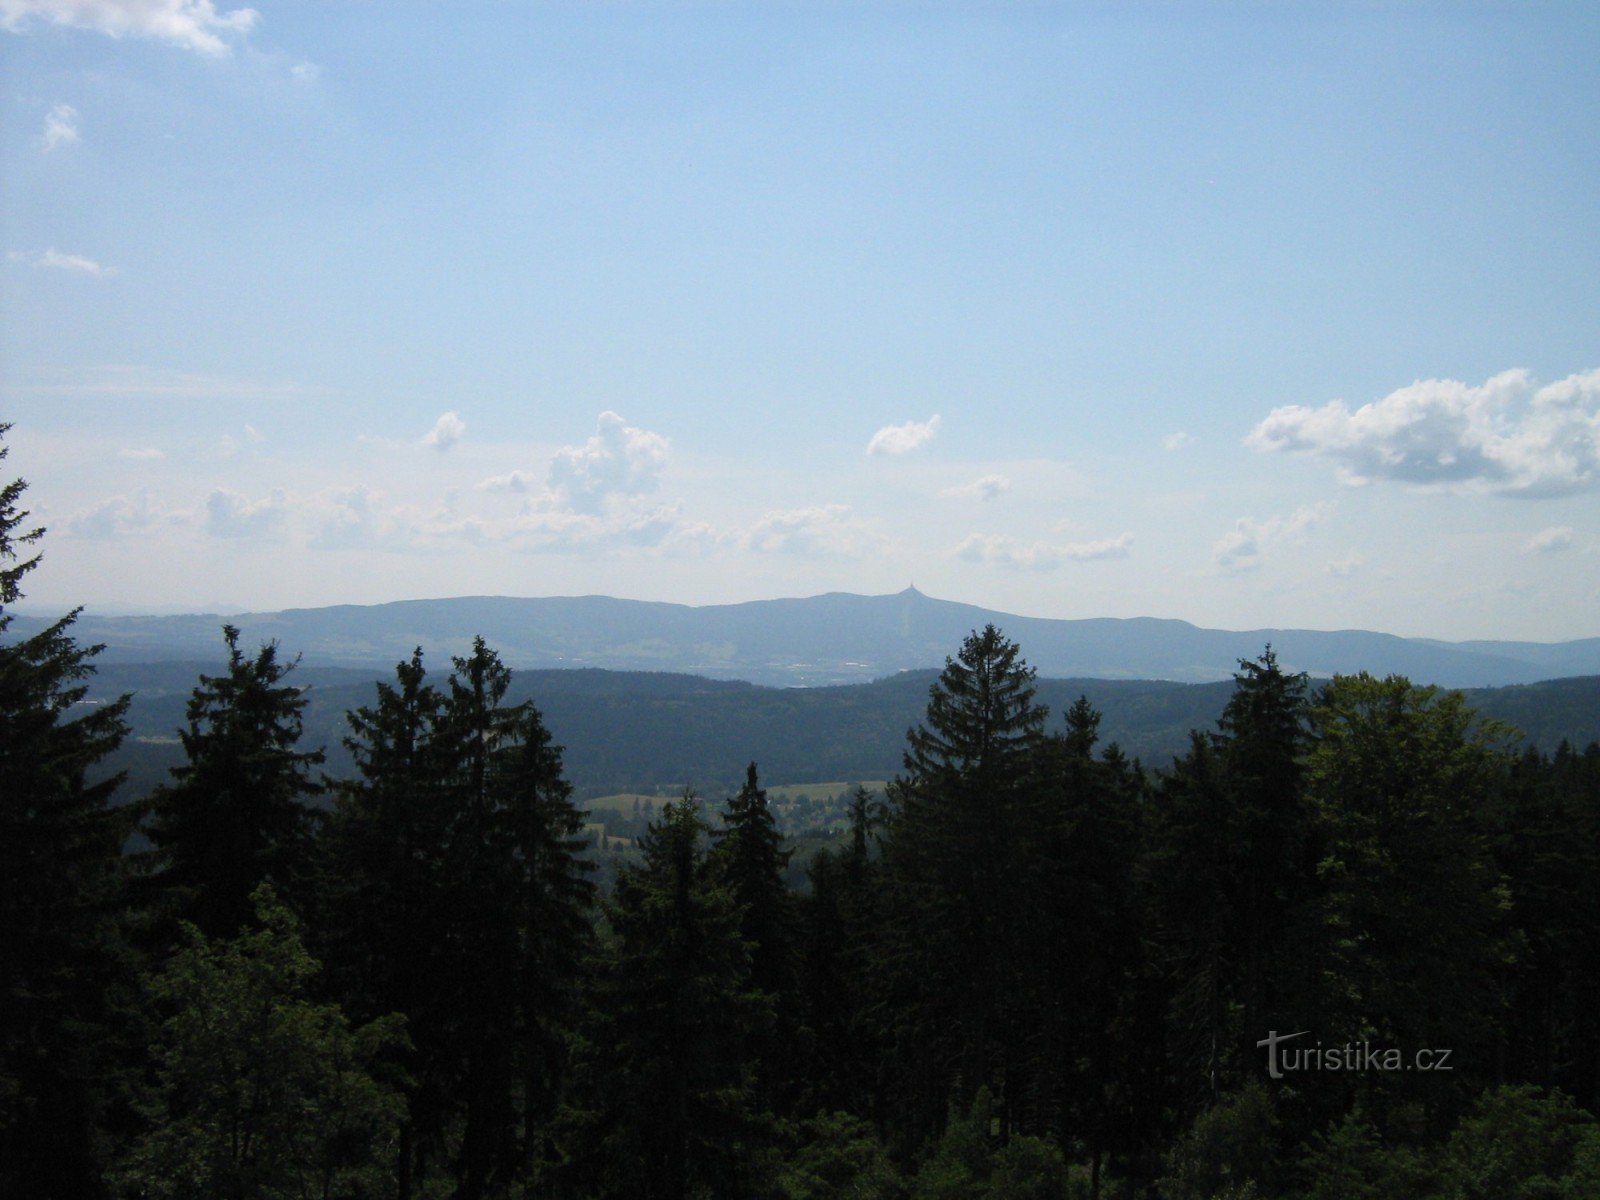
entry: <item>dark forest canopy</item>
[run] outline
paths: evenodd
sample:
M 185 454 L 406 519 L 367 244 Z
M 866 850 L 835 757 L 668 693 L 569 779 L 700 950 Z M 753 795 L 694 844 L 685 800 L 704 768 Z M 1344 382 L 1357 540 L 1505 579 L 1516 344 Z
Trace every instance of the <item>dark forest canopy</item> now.
M 810 859 L 798 890 L 759 760 L 723 791 L 664 803 L 628 854 L 588 836 L 559 732 L 484 638 L 437 662 L 420 648 L 338 713 L 345 775 L 323 779 L 313 741 L 320 690 L 287 650 L 220 631 L 213 662 L 187 681 L 177 770 L 146 802 L 125 803 L 107 766 L 126 734 L 124 702 L 81 704 L 96 659 L 68 618 L 0 649 L 0 1194 L 45 1197 L 746 1198 L 1127 1197 L 1131 1200 L 1592 1198 L 1600 1185 L 1600 744 L 1529 749 L 1459 693 L 1363 673 L 1317 682 L 1284 668 L 1271 648 L 1245 660 L 1165 768 L 1141 767 L 1088 695 L 1059 699 L 1000 628 L 974 628 L 937 674 L 883 685 L 918 689 L 884 793 L 851 795 L 843 832 Z M 39 558 L 20 482 L 0 492 L 0 631 Z M 122 850 L 133 819 L 148 835 L 137 854 Z M 602 700 L 613 680 L 582 680 Z
M 509 694 L 518 701 L 535 699 L 557 742 L 565 746 L 566 774 L 583 797 L 693 785 L 710 793 L 735 790 L 751 758 L 760 762 L 764 779 L 773 784 L 887 779 L 899 769 L 905 730 L 919 719 L 938 671 L 911 672 L 870 683 L 823 688 L 775 688 L 682 675 L 591 670 L 514 671 Z M 1191 685 L 1154 681 L 1039 678 L 1039 701 L 1058 714 L 1084 695 L 1101 715 L 1100 737 L 1150 767 L 1165 767 L 1189 747 L 1189 731 L 1213 723 L 1232 691 L 1233 682 Z M 124 797 L 148 793 L 182 757 L 176 740 L 196 677 L 216 671 L 214 662 L 176 664 L 101 664 L 90 684 L 90 698 L 110 701 L 127 692 L 134 695 L 127 716 L 132 735 L 109 762 L 131 774 Z M 1522 729 L 1528 745 L 1552 749 L 1564 740 L 1579 746 L 1600 739 L 1600 680 L 1598 676 L 1465 692 L 1472 708 Z M 328 753 L 328 771 L 346 777 L 354 768 L 342 745 L 345 712 L 368 703 L 378 675 L 370 670 L 300 666 L 293 679 L 305 690 L 305 742 Z

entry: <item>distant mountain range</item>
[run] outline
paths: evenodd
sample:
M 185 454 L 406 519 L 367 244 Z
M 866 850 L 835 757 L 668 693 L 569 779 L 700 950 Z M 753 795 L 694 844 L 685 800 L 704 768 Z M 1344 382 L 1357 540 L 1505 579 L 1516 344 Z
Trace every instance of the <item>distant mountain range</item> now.
M 1285 668 L 1321 676 L 1365 670 L 1451 687 L 1491 687 L 1600 673 L 1600 637 L 1559 643 L 1410 639 L 1375 632 L 1272 629 L 1230 631 L 1201 628 L 1183 621 L 1151 618 L 1058 620 L 1014 615 L 932 598 L 911 588 L 889 596 L 842 594 L 697 607 L 596 596 L 549 598 L 475 597 L 289 610 L 233 616 L 81 617 L 76 632 L 81 641 L 105 643 L 102 663 L 221 662 L 223 621 L 239 626 L 246 645 L 273 639 L 307 665 L 389 668 L 420 644 L 433 667 L 441 670 L 479 634 L 513 667 L 664 671 L 782 686 L 818 686 L 860 682 L 942 665 L 970 631 L 992 623 L 1004 630 L 1043 677 L 1204 682 L 1228 679 L 1241 658 L 1254 658 L 1271 642 Z M 45 622 L 18 616 L 11 631 L 24 636 Z

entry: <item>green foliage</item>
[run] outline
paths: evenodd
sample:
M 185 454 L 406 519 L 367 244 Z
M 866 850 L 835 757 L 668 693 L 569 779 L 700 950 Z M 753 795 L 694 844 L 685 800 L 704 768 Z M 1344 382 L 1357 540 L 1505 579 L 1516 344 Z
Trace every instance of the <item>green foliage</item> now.
M 1505 1077 L 1562 1089 L 1585 1100 L 1592 1109 L 1600 1100 L 1595 1083 L 1600 1072 L 1600 1013 L 1593 999 L 1600 991 L 1600 748 L 1578 755 L 1563 743 L 1552 757 L 1530 752 L 1517 759 L 1504 786 L 1491 801 L 1488 819 L 1495 863 L 1505 876 L 1511 904 L 1515 960 L 1507 974 L 1507 1009 L 1501 1023 Z
M 1019 646 L 1007 640 L 993 624 L 965 639 L 956 659 L 948 659 L 936 683 L 929 690 L 925 721 L 907 733 L 906 777 L 914 781 L 972 780 L 981 782 L 1000 781 L 1017 772 L 1019 759 L 1037 742 L 1049 710 L 1035 704 L 1035 674 L 1021 658 Z
M 1322 692 L 1313 711 L 1314 748 L 1307 759 L 1308 786 L 1326 839 L 1320 872 L 1328 930 L 1334 942 L 1324 967 L 1337 1006 L 1328 1042 L 1368 1039 L 1391 1047 L 1454 1049 L 1453 1075 L 1372 1071 L 1350 1080 L 1372 1099 L 1375 1118 L 1383 1111 L 1377 1093 L 1424 1104 L 1431 1113 L 1447 1113 L 1483 1066 L 1468 1055 L 1488 1042 L 1499 996 L 1499 976 L 1509 954 L 1506 893 L 1491 858 L 1481 819 L 1488 795 L 1503 781 L 1508 765 L 1502 729 L 1478 722 L 1458 694 L 1414 686 L 1403 678 L 1362 676 L 1336 678 Z
M 1059 1149 L 1047 1140 L 1018 1135 L 1001 1144 L 995 1100 L 987 1088 L 980 1088 L 967 1112 L 951 1111 L 944 1133 L 916 1175 L 911 1188 L 911 1200 L 1050 1200 L 1066 1195 L 1067 1169 Z
M 168 910 L 212 936 L 231 934 L 250 918 L 252 891 L 265 880 L 293 895 L 302 883 L 310 861 L 314 817 L 307 801 L 322 790 L 311 771 L 324 760 L 322 752 L 298 749 L 306 700 L 300 689 L 284 681 L 296 663 L 279 661 L 277 643 L 264 644 L 252 658 L 239 649 L 239 629 L 225 624 L 223 634 L 229 657 L 224 675 L 202 676 L 186 707 L 187 728 L 180 731 L 186 762 L 173 770 L 173 782 L 155 794 L 147 834 L 158 851 L 155 883 Z
M 713 832 L 712 870 L 740 910 L 740 934 L 750 953 L 750 986 L 766 996 L 775 1016 L 772 1023 L 753 1045 L 762 1100 L 769 1106 L 783 1105 L 795 1088 L 795 1064 L 798 1056 L 799 1018 L 796 989 L 797 950 L 795 905 L 782 876 L 790 856 L 784 849 L 765 793 L 759 784 L 756 763 L 750 763 L 744 787 L 728 800 L 721 815 L 722 828 Z
M 751 986 L 749 949 L 740 932 L 741 911 L 706 854 L 707 831 L 691 794 L 665 808 L 643 841 L 643 866 L 623 870 L 607 914 L 611 935 L 599 982 L 582 1082 L 571 1117 L 569 1186 L 579 1194 L 646 1200 L 675 1200 L 692 1195 L 731 1196 L 758 1191 L 756 1176 L 771 1136 L 769 1118 L 756 1107 L 752 1042 L 772 1021 L 771 999 Z
M 1300 1200 L 1422 1200 L 1433 1193 L 1435 1175 L 1424 1156 L 1409 1146 L 1385 1146 L 1374 1127 L 1356 1110 L 1311 1141 L 1303 1161 L 1297 1164 L 1301 1175 L 1308 1181 Z
M 1560 1200 L 1591 1200 L 1600 1194 L 1600 1126 L 1590 1125 L 1582 1130 L 1573 1152 L 1572 1170 L 1561 1181 L 1558 1193 Z
M 1277 1116 L 1272 1094 L 1260 1084 L 1252 1083 L 1200 1113 L 1190 1128 L 1180 1136 L 1166 1157 L 1166 1171 L 1156 1188 L 1162 1200 L 1207 1200 L 1254 1195 L 1258 1188 L 1272 1194 L 1271 1185 L 1277 1174 Z
M 376 704 L 350 713 L 348 745 L 361 775 L 340 791 L 325 847 L 327 930 L 340 985 L 361 1013 L 395 1010 L 409 1017 L 412 1036 L 410 1111 L 398 1170 L 405 1187 L 444 1169 L 465 1199 L 535 1177 L 548 1153 L 548 1128 L 561 1101 L 568 1070 L 568 1042 L 578 1018 L 583 961 L 591 940 L 592 886 L 582 819 L 562 771 L 561 754 L 531 702 L 505 704 L 511 674 L 480 638 L 469 656 L 456 659 L 445 693 L 427 684 L 420 650 L 397 668 L 396 683 L 379 685 Z
M 1546 1094 L 1530 1086 L 1506 1086 L 1483 1093 L 1457 1127 L 1443 1151 L 1440 1172 L 1443 1181 L 1442 1200 L 1558 1200 L 1572 1188 L 1567 1182 L 1574 1172 L 1575 1153 L 1585 1138 L 1592 1143 L 1596 1126 L 1592 1116 L 1578 1109 L 1570 1098 L 1558 1092 Z
M 871 1125 L 847 1112 L 824 1112 L 800 1124 L 800 1145 L 787 1154 L 777 1183 L 784 1200 L 901 1200 L 905 1195 L 905 1184 L 889 1160 Z
M 1315 895 L 1316 834 L 1313 811 L 1305 792 L 1302 761 L 1308 743 L 1306 679 L 1282 671 L 1269 645 L 1259 661 L 1242 661 L 1216 734 L 1193 734 L 1189 752 L 1177 761 L 1158 787 L 1143 865 L 1157 925 L 1159 958 L 1170 990 L 1174 1046 L 1195 1084 L 1186 1106 L 1238 1086 L 1251 1073 L 1256 1057 L 1253 1043 L 1278 1022 L 1312 1022 L 1320 1010 L 1318 970 L 1323 941 Z
M 339 1007 L 309 998 L 310 983 L 318 969 L 290 912 L 262 885 L 252 897 L 261 927 L 225 941 L 209 941 L 192 925 L 185 927 L 183 945 L 148 986 L 161 1023 L 153 1051 L 155 1082 L 144 1109 L 151 1125 L 133 1143 L 114 1175 L 120 1192 L 129 1196 L 197 1200 L 226 1196 L 233 1200 L 328 1200 L 374 1196 L 391 1190 L 394 1145 L 404 1108 L 393 1082 L 384 1078 L 383 1060 L 404 1042 L 403 1021 L 388 1016 L 353 1030 Z
M 1028 908 L 1027 871 L 1018 869 L 1018 856 L 1027 852 L 1034 832 L 1025 784 L 1048 712 L 1034 703 L 1034 675 L 1016 645 L 991 626 L 968 637 L 930 690 L 925 721 L 908 733 L 904 775 L 891 789 L 895 810 L 883 848 L 889 896 L 879 956 L 878 1002 L 896 1047 L 896 1069 L 904 1074 L 907 1135 L 917 1141 L 937 1127 L 942 1107 L 954 1086 L 965 1099 L 994 1080 L 1024 1029 L 1004 1017 L 1005 1006 L 1020 993 L 1016 972 L 1024 961 L 1015 914 Z
M 28 513 L 18 506 L 27 484 L 19 478 L 0 487 L 0 1195 L 96 1195 L 103 1144 L 97 1128 L 110 1095 L 107 1056 L 116 991 L 127 976 L 119 915 L 123 878 L 118 856 L 128 823 L 107 807 L 120 777 L 90 778 L 124 738 L 128 697 L 92 706 L 83 705 L 97 647 L 81 647 L 70 634 L 76 611 L 27 638 L 6 641 L 23 578 L 40 564 L 40 555 L 22 556 L 43 537 L 43 528 L 26 528 Z

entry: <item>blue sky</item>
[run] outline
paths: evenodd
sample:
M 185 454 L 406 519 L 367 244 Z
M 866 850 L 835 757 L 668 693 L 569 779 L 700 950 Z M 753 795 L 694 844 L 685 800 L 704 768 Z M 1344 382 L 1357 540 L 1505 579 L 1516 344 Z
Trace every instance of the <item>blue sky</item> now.
M 905 587 L 1004 610 L 1059 617 L 1156 615 L 1224 627 L 1368 627 L 1414 636 L 1561 639 L 1600 632 L 1600 12 L 1591 5 L 909 5 L 206 3 L 195 0 L 0 0 L 0 420 L 49 537 L 27 606 L 131 612 L 285 607 L 465 594 L 606 594 L 694 603 Z

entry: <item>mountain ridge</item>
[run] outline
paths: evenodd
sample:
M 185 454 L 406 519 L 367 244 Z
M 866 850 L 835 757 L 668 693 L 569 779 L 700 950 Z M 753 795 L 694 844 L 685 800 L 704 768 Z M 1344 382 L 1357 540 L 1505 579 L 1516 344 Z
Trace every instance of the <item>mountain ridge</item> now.
M 943 664 L 970 630 L 994 623 L 1021 646 L 1024 657 L 1044 676 L 1208 682 L 1229 679 L 1241 658 L 1255 658 L 1270 641 L 1286 669 L 1323 676 L 1364 670 L 1453 687 L 1493 687 L 1600 673 L 1600 637 L 1553 643 L 1486 640 L 1451 642 L 1362 630 L 1210 629 L 1176 618 L 1045 618 L 1010 614 L 907 590 L 874 597 L 845 592 L 702 606 L 595 595 L 556 597 L 477 596 L 299 608 L 230 615 L 80 616 L 75 634 L 85 643 L 105 643 L 104 662 L 203 661 L 220 657 L 222 623 L 239 626 L 246 644 L 274 640 L 309 665 L 390 667 L 420 644 L 435 663 L 465 652 L 479 634 L 515 669 L 590 668 L 626 671 L 670 671 L 779 686 L 821 686 L 865 681 Z M 12 633 L 22 637 L 49 622 L 18 615 Z

